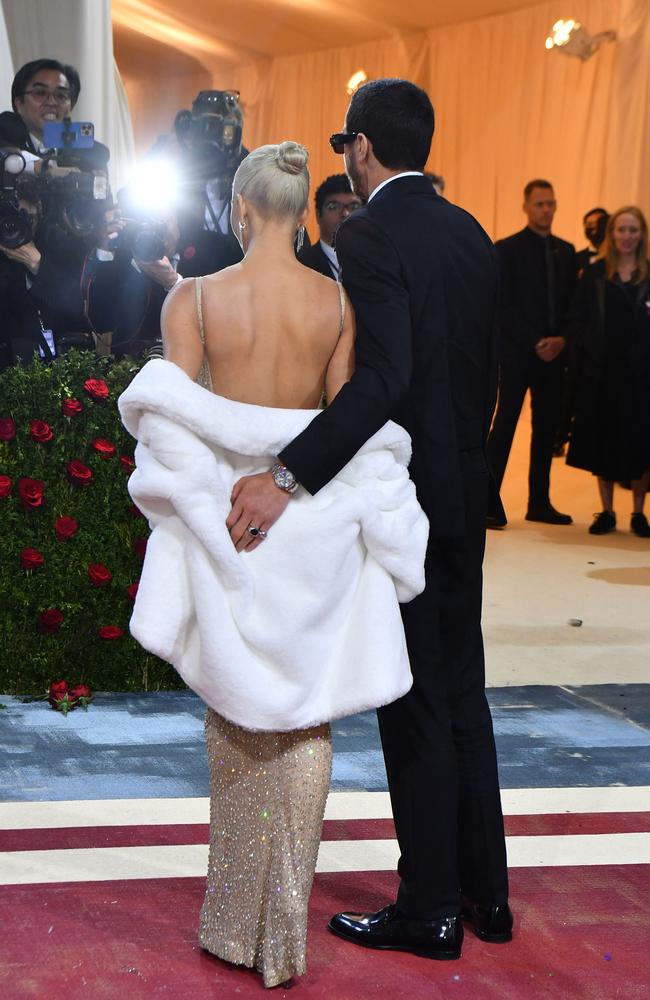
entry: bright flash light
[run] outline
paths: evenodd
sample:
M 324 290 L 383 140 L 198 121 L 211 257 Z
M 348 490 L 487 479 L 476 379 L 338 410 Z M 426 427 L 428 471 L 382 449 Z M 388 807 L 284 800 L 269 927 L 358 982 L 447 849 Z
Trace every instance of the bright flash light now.
M 155 217 L 165 214 L 176 205 L 179 193 L 179 177 L 175 166 L 169 159 L 158 157 L 150 157 L 136 164 L 131 175 L 128 187 L 129 199 L 138 210 Z
M 581 24 L 572 19 L 564 20 L 560 19 L 553 24 L 551 34 L 546 40 L 546 48 L 551 49 L 555 46 L 560 47 L 566 45 L 569 41 L 573 32 L 577 31 L 581 28 Z
M 353 74 L 349 79 L 346 85 L 346 88 L 348 95 L 352 96 L 358 88 L 367 82 L 368 78 L 366 73 L 362 68 Z

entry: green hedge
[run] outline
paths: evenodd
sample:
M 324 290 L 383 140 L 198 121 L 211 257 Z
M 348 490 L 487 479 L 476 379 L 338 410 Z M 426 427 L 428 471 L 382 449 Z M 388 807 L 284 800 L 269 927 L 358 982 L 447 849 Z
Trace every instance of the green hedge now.
M 184 687 L 174 669 L 141 649 L 128 632 L 134 589 L 139 577 L 149 525 L 130 500 L 126 486 L 132 463 L 134 442 L 122 427 L 115 400 L 137 372 L 138 364 L 128 360 L 116 363 L 88 352 L 70 352 L 47 366 L 36 357 L 28 367 L 17 366 L 0 373 L 0 692 L 41 695 L 53 679 L 65 678 L 71 683 L 84 682 L 99 690 L 145 690 Z

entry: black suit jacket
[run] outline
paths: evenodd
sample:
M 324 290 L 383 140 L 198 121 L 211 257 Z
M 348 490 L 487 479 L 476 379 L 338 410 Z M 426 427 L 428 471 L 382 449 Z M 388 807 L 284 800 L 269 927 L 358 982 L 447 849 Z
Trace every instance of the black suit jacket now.
M 549 237 L 553 256 L 555 277 L 555 314 L 553 326 L 549 321 L 548 285 L 544 253 L 544 239 L 527 227 L 521 231 L 496 243 L 500 269 L 500 359 L 516 359 L 526 362 L 535 357 L 534 345 L 552 332 L 559 334 L 565 320 L 575 289 L 577 275 L 574 245 L 552 235 Z
M 298 256 L 298 260 L 306 266 L 330 278 L 335 277 L 329 261 L 320 244 L 320 239 L 317 242 L 309 246 L 303 247 Z
M 432 535 L 440 537 L 464 534 L 465 522 L 459 451 L 484 448 L 496 392 L 495 323 L 497 292 L 497 267 L 492 243 L 472 216 L 438 196 L 426 178 L 410 176 L 393 180 L 366 205 L 342 224 L 337 233 L 337 249 L 344 284 L 357 315 L 356 372 L 329 406 L 281 454 L 281 459 L 312 494 L 325 485 L 390 417 L 403 425 L 412 437 L 413 455 L 410 470 L 422 505 L 430 521 Z

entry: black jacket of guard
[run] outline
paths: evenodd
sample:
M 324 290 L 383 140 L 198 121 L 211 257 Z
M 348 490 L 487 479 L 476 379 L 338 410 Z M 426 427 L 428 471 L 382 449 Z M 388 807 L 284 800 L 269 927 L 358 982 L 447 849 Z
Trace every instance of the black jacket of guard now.
M 315 243 L 304 247 L 298 255 L 298 260 L 306 266 L 327 277 L 331 278 L 335 277 L 329 260 L 321 247 L 320 240 Z
M 430 521 L 432 536 L 451 537 L 465 532 L 464 504 L 459 452 L 484 448 L 493 410 L 496 391 L 495 323 L 497 294 L 497 266 L 492 242 L 471 215 L 437 195 L 425 177 L 409 176 L 393 180 L 339 228 L 336 247 L 344 285 L 357 315 L 356 372 L 331 404 L 279 456 L 312 495 L 333 478 L 368 438 L 391 417 L 407 429 L 412 438 L 413 454 L 410 470 L 422 506 Z

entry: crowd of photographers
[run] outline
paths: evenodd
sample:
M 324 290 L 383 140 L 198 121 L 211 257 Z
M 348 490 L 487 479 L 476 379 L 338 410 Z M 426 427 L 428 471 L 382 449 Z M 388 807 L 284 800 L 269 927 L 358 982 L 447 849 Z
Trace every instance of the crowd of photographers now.
M 19 361 L 29 362 L 36 350 L 46 361 L 74 346 L 118 356 L 155 353 L 160 344 L 160 315 L 165 296 L 180 278 L 211 273 L 240 260 L 241 251 L 229 228 L 230 189 L 233 175 L 245 152 L 241 142 L 243 118 L 236 92 L 209 91 L 199 94 L 190 111 L 178 112 L 171 134 L 161 137 L 141 166 L 140 185 L 112 193 L 109 184 L 109 150 L 94 139 L 92 123 L 70 120 L 82 86 L 76 69 L 52 59 L 40 59 L 24 65 L 14 77 L 11 94 L 12 109 L 0 115 L 0 370 Z

